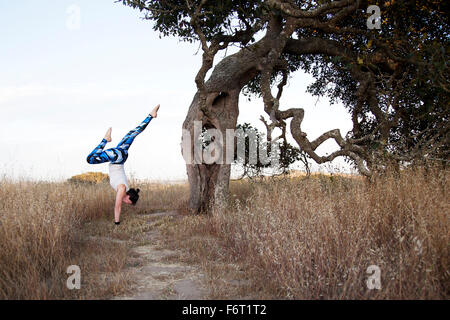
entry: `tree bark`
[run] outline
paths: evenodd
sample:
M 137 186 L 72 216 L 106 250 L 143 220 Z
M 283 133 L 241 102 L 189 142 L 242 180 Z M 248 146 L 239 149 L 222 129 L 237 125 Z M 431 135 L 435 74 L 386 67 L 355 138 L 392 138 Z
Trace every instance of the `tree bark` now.
M 189 208 L 196 213 L 205 213 L 209 211 L 212 206 L 219 208 L 225 208 L 228 198 L 228 192 L 231 168 L 231 165 L 225 163 L 221 164 L 215 163 L 211 164 L 201 163 L 187 163 L 186 166 L 190 188 L 190 193 Z M 220 95 L 216 92 L 208 93 L 207 98 L 207 116 L 204 111 L 200 110 L 199 93 L 196 94 L 191 104 L 190 110 L 183 125 L 183 129 L 188 130 L 192 138 L 190 144 L 191 159 L 194 160 L 194 139 L 199 138 L 194 135 L 194 121 L 200 121 L 203 128 L 214 128 L 220 131 L 223 137 L 226 138 L 226 129 L 235 129 L 238 115 L 238 100 L 240 90 L 235 89 Z M 226 150 L 226 139 L 224 139 L 222 150 Z M 225 151 L 222 155 L 223 162 L 225 162 Z
M 231 164 L 225 163 L 226 155 L 226 130 L 236 128 L 239 111 L 238 105 L 240 92 L 245 85 L 258 74 L 261 61 L 268 52 L 276 39 L 276 31 L 272 29 L 268 30 L 266 36 L 256 43 L 241 50 L 237 53 L 224 58 L 214 69 L 211 76 L 205 84 L 205 92 L 198 90 L 193 99 L 183 125 L 183 130 L 190 133 L 191 138 L 189 143 L 184 142 L 185 146 L 191 146 L 182 152 L 190 152 L 190 159 L 194 160 L 194 142 L 198 137 L 194 136 L 194 121 L 200 121 L 204 129 L 214 128 L 220 131 L 224 137 L 223 146 L 223 164 L 186 163 L 187 172 L 190 189 L 189 209 L 195 213 L 208 213 L 211 208 L 220 210 L 226 207 L 229 196 L 229 184 L 231 169 Z

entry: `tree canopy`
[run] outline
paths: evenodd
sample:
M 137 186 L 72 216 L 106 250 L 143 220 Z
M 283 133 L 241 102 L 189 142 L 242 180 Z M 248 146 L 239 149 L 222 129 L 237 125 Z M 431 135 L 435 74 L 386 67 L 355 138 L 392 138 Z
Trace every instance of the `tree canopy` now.
M 190 108 L 184 126 L 189 129 L 195 117 L 220 129 L 236 126 L 237 95 L 243 90 L 262 96 L 266 115 L 271 121 L 265 125 L 270 133 L 275 128 L 281 128 L 283 140 L 289 132 L 302 151 L 319 164 L 342 156 L 352 161 L 362 174 L 369 176 L 375 171 L 381 170 L 389 163 L 405 163 L 434 159 L 447 163 L 449 155 L 449 39 L 448 2 L 432 0 L 403 0 L 375 1 L 353 0 L 276 0 L 254 1 L 227 0 L 221 1 L 199 0 L 148 1 L 144 0 L 122 0 L 123 4 L 142 10 L 145 18 L 154 21 L 154 28 L 164 36 L 175 36 L 184 41 L 200 42 L 202 51 L 202 65 L 195 78 L 198 91 Z M 281 106 L 280 102 L 287 80 L 299 69 L 314 75 L 315 80 L 307 89 L 311 94 L 329 97 L 331 103 L 342 102 L 351 116 L 353 127 L 345 136 L 337 129 L 328 131 L 311 141 L 301 127 L 305 111 L 301 107 L 301 94 L 297 106 Z M 221 60 L 214 68 L 210 77 L 206 79 L 207 72 L 212 69 L 216 54 L 232 45 L 240 46 L 240 51 Z M 334 140 L 340 148 L 329 155 L 321 156 L 315 150 L 328 139 Z M 225 121 L 221 118 L 226 110 L 230 116 Z M 375 5 L 379 13 L 367 9 Z M 223 103 L 222 109 L 218 108 L 218 101 Z

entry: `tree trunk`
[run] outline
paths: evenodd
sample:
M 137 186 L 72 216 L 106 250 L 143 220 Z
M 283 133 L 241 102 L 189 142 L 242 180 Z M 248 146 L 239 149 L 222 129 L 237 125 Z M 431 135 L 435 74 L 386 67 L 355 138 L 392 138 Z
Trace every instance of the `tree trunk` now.
M 212 206 L 216 208 L 221 209 L 225 207 L 228 200 L 228 192 L 231 168 L 231 165 L 225 163 L 226 155 L 224 151 L 222 155 L 223 164 L 188 163 L 186 164 L 190 190 L 189 208 L 196 213 L 207 213 Z M 199 138 L 194 135 L 194 121 L 200 121 L 203 128 L 214 128 L 219 130 L 224 138 L 226 137 L 226 129 L 235 129 L 238 115 L 238 102 L 240 89 L 236 89 L 220 95 L 217 93 L 209 93 L 206 98 L 208 114 L 207 117 L 204 112 L 199 110 L 201 105 L 199 101 L 200 94 L 196 94 L 191 105 L 188 115 L 183 125 L 183 129 L 188 130 L 192 138 L 189 144 L 192 152 L 194 148 L 194 139 Z M 224 139 L 222 150 L 226 150 L 226 139 Z M 191 155 L 191 159 L 194 160 L 194 154 L 193 151 Z
M 223 59 L 214 69 L 211 76 L 205 84 L 206 92 L 198 91 L 194 97 L 183 125 L 183 131 L 190 133 L 190 142 L 184 141 L 185 150 L 183 152 L 186 161 L 186 153 L 190 154 L 190 159 L 194 160 L 194 142 L 195 138 L 194 121 L 200 121 L 204 129 L 214 128 L 219 130 L 224 138 L 223 145 L 223 164 L 186 163 L 188 178 L 190 186 L 190 193 L 189 208 L 196 213 L 208 213 L 212 207 L 220 210 L 226 206 L 229 195 L 229 184 L 231 169 L 231 164 L 225 163 L 226 155 L 226 129 L 235 129 L 239 112 L 238 102 L 241 89 L 252 79 L 257 75 L 261 68 L 261 62 L 270 49 L 276 39 L 276 32 L 269 31 L 264 38 L 252 45 L 242 49 L 237 53 Z

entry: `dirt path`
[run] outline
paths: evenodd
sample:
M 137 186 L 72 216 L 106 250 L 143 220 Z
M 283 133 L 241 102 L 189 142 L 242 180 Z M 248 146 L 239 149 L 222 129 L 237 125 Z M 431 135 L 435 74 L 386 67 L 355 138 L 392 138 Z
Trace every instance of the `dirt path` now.
M 124 296 L 119 296 L 112 298 L 121 300 L 140 299 L 205 299 L 208 292 L 202 285 L 202 280 L 205 276 L 201 271 L 199 266 L 187 265 L 179 262 L 178 258 L 182 253 L 181 251 L 167 249 L 164 244 L 165 240 L 163 236 L 156 226 L 160 223 L 162 219 L 173 218 L 177 218 L 178 214 L 174 212 L 163 212 L 145 215 L 147 221 L 150 225 L 149 231 L 145 232 L 144 237 L 148 244 L 135 246 L 131 251 L 131 255 L 127 258 L 127 266 L 125 270 L 134 284 L 131 289 L 132 293 Z

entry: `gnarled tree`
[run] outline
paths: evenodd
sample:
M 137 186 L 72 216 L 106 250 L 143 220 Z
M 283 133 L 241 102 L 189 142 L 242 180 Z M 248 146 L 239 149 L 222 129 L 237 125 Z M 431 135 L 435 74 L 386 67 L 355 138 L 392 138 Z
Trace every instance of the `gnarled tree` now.
M 166 35 L 175 35 L 186 41 L 199 41 L 202 49 L 202 65 L 195 78 L 197 89 L 183 126 L 193 137 L 190 159 L 194 159 L 194 122 L 199 120 L 204 128 L 217 128 L 225 137 L 227 129 L 235 129 L 239 110 L 238 103 L 240 92 L 245 86 L 252 92 L 262 95 L 265 111 L 272 122 L 265 125 L 271 130 L 276 127 L 281 128 L 285 140 L 287 121 L 291 120 L 290 133 L 302 150 L 318 163 L 323 163 L 341 156 L 351 160 L 362 174 L 368 176 L 385 165 L 386 161 L 410 161 L 425 157 L 448 158 L 448 20 L 444 2 L 428 1 L 379 1 L 375 3 L 357 0 L 318 1 L 282 0 L 248 1 L 175 0 L 167 1 L 123 0 L 124 4 L 137 8 L 144 12 L 146 18 L 155 21 L 155 29 Z M 311 142 L 301 127 L 304 115 L 302 107 L 281 108 L 280 101 L 288 77 L 299 68 L 312 73 L 317 81 L 308 88 L 315 95 L 328 95 L 332 102 L 340 99 L 349 110 L 353 123 L 353 129 L 344 137 L 338 129 L 326 132 Z M 231 164 L 186 163 L 190 187 L 190 208 L 196 212 L 208 211 L 211 205 L 219 208 L 225 206 L 227 201 Z M 374 3 L 381 8 L 381 31 L 369 29 L 367 8 Z M 337 142 L 339 149 L 329 155 L 319 156 L 315 150 L 329 138 Z M 237 53 L 227 56 L 213 68 L 215 55 L 231 45 L 237 45 L 241 48 Z M 276 95 L 271 94 L 274 83 L 279 88 Z M 206 80 L 206 74 L 212 69 L 211 76 Z

